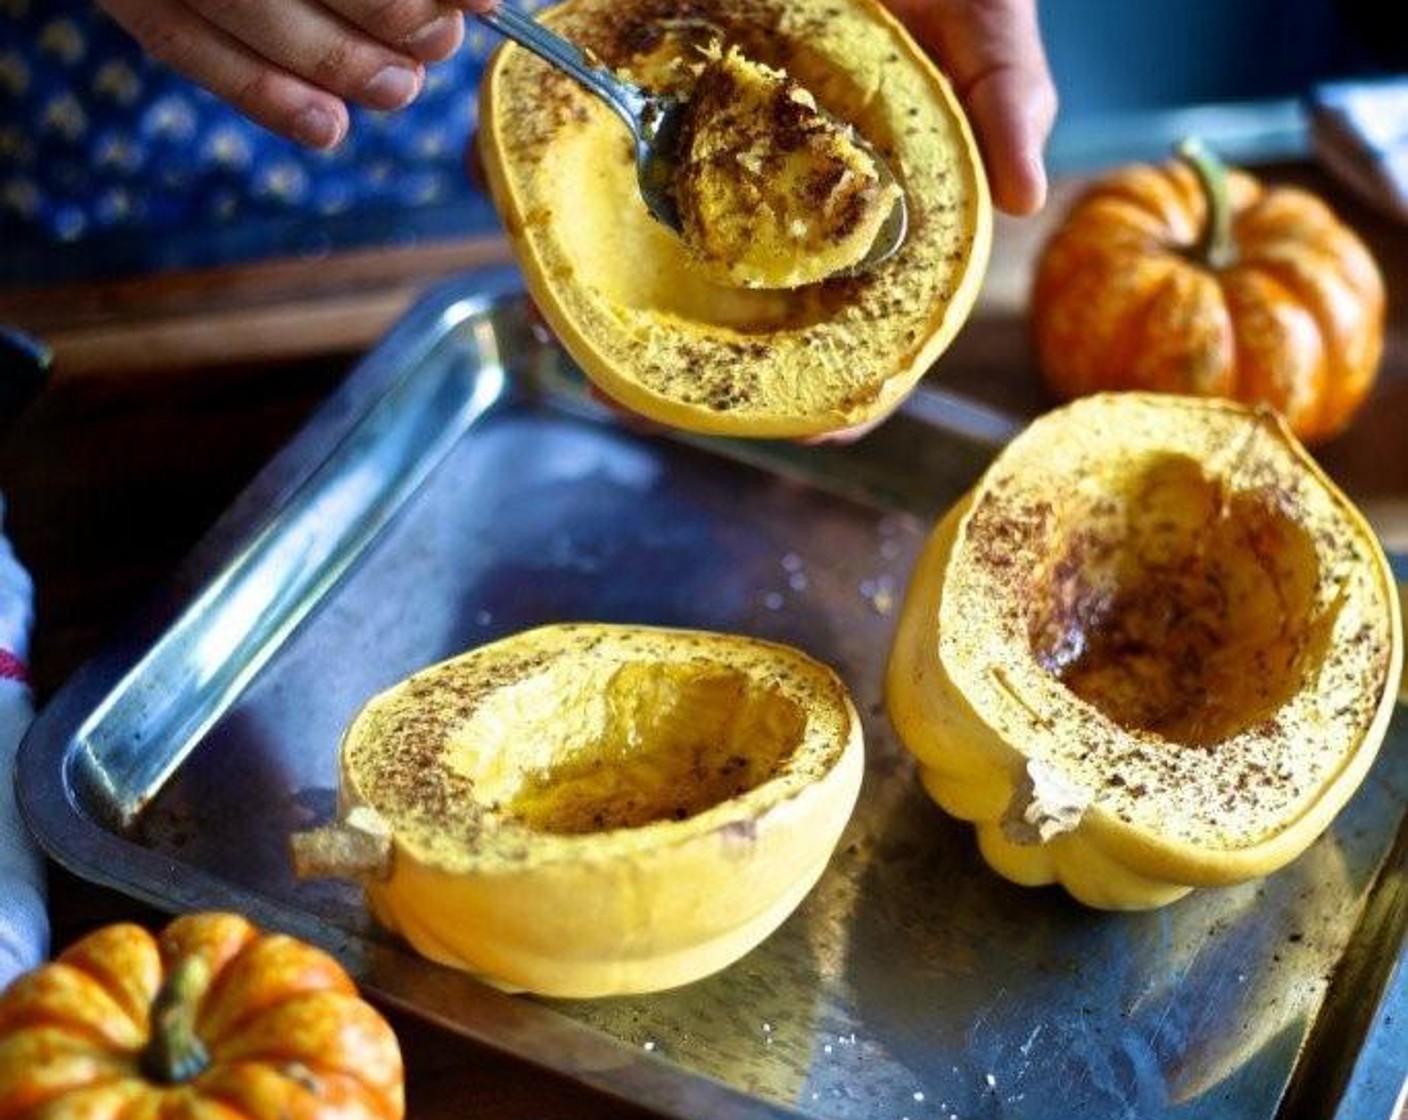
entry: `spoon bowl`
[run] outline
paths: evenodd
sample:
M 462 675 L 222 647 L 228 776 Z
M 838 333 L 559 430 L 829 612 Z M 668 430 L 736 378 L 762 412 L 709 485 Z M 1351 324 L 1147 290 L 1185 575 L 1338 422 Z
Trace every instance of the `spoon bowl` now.
M 607 66 L 525 14 L 501 3 L 495 10 L 477 15 L 481 22 L 563 71 L 608 104 L 632 133 L 639 192 L 650 215 L 677 235 L 682 233 L 682 222 L 673 192 L 685 102 L 675 97 L 653 92 L 617 76 Z M 903 244 L 908 232 L 908 210 L 903 189 L 869 249 L 860 262 L 830 275 L 839 279 L 860 275 L 893 256 Z M 852 140 L 871 157 L 885 188 L 899 181 L 883 157 L 851 126 L 845 125 Z

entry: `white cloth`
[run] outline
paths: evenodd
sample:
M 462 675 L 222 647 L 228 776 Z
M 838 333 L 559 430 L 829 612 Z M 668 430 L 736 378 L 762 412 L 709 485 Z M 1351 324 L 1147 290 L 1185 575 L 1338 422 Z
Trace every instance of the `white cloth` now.
M 22 681 L 0 678 L 0 991 L 18 974 L 41 964 L 48 952 L 48 926 L 45 908 L 43 861 L 20 818 L 15 798 L 13 773 L 16 748 L 34 716 L 30 692 Z M 33 617 L 33 587 L 29 576 L 20 564 L 3 532 L 4 505 L 0 498 L 0 654 L 7 653 L 22 662 L 26 658 Z
M 1317 155 L 1332 172 L 1371 203 L 1402 221 L 1408 221 L 1408 75 L 1369 80 L 1333 82 L 1317 87 L 1312 97 L 1312 138 Z

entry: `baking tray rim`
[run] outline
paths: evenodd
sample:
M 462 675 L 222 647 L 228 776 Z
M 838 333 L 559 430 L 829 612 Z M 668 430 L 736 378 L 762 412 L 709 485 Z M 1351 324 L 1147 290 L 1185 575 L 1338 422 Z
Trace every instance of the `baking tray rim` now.
M 55 862 L 74 874 L 170 913 L 229 905 L 262 926 L 291 933 L 334 953 L 358 982 L 383 1003 L 626 1102 L 684 1120 L 706 1114 L 724 1120 L 767 1120 L 810 1116 L 636 1048 L 538 1001 L 506 995 L 468 976 L 422 960 L 394 944 L 363 937 L 298 908 L 137 843 L 92 817 L 81 804 L 72 778 L 79 731 L 200 591 L 220 572 L 239 544 L 279 517 L 285 503 L 342 437 L 350 433 L 387 388 L 395 358 L 444 322 L 453 327 L 492 313 L 504 300 L 524 298 L 520 274 L 511 266 L 491 266 L 456 276 L 427 290 L 244 488 L 148 603 L 129 620 L 102 651 L 77 671 L 38 715 L 16 754 L 15 777 L 21 814 L 38 843 Z M 981 403 L 923 386 L 903 405 L 903 412 L 928 425 L 941 415 L 974 441 L 999 446 L 1024 423 Z M 1357 1061 L 1382 1023 L 1408 1020 L 1408 968 L 1403 967 L 1408 924 L 1399 913 L 1399 953 L 1377 970 L 1372 991 L 1373 1025 L 1361 1040 Z M 1394 889 L 1392 852 L 1368 892 L 1368 901 Z M 1389 553 L 1398 579 L 1408 581 L 1408 555 Z M 1291 1068 L 1290 1092 L 1305 1078 L 1306 1051 Z M 726 441 L 685 437 L 681 441 L 718 452 Z M 422 982 L 408 984 L 386 965 L 391 960 Z M 1345 1071 L 1336 1107 L 1361 1069 Z M 756 465 L 759 459 L 736 447 L 729 458 Z M 1407 818 L 1401 821 L 1393 851 L 1403 850 Z M 1386 1098 L 1385 1118 L 1393 1115 L 1394 1101 Z

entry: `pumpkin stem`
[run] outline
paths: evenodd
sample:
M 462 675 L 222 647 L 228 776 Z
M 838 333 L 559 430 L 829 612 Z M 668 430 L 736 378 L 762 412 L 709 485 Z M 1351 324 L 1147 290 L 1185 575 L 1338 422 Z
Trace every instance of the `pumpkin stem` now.
M 1176 149 L 1177 157 L 1187 163 L 1196 174 L 1206 202 L 1207 219 L 1198 241 L 1190 250 L 1190 256 L 1213 269 L 1223 269 L 1235 262 L 1236 248 L 1232 235 L 1232 210 L 1228 184 L 1228 170 L 1226 164 L 1198 138 L 1190 137 L 1180 142 Z
M 190 1080 L 203 1071 L 209 1063 L 209 1055 L 195 1031 L 196 1010 L 211 981 L 210 967 L 202 957 L 190 957 L 181 961 L 165 979 L 154 1000 L 151 1009 L 151 1037 L 140 1059 L 144 1072 L 155 1081 L 165 1084 L 176 1084 Z

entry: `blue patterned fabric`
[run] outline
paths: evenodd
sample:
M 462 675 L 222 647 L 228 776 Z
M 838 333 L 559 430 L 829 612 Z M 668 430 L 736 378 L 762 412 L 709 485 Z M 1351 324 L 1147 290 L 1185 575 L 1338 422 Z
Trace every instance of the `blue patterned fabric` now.
M 468 203 L 471 221 L 484 226 L 494 219 L 463 176 L 462 151 L 477 119 L 475 94 L 481 67 L 498 38 L 471 20 L 465 48 L 452 60 L 430 68 L 423 93 L 409 109 L 389 115 L 354 109 L 349 138 L 333 152 L 311 152 L 259 128 L 203 90 L 149 59 L 126 33 L 87 0 L 0 0 L 0 245 L 12 250 L 179 237 L 189 240 L 231 229 L 262 228 L 273 230 L 264 248 L 272 251 L 291 223 L 346 228 L 358 216 L 394 215 L 412 219 L 417 212 Z

